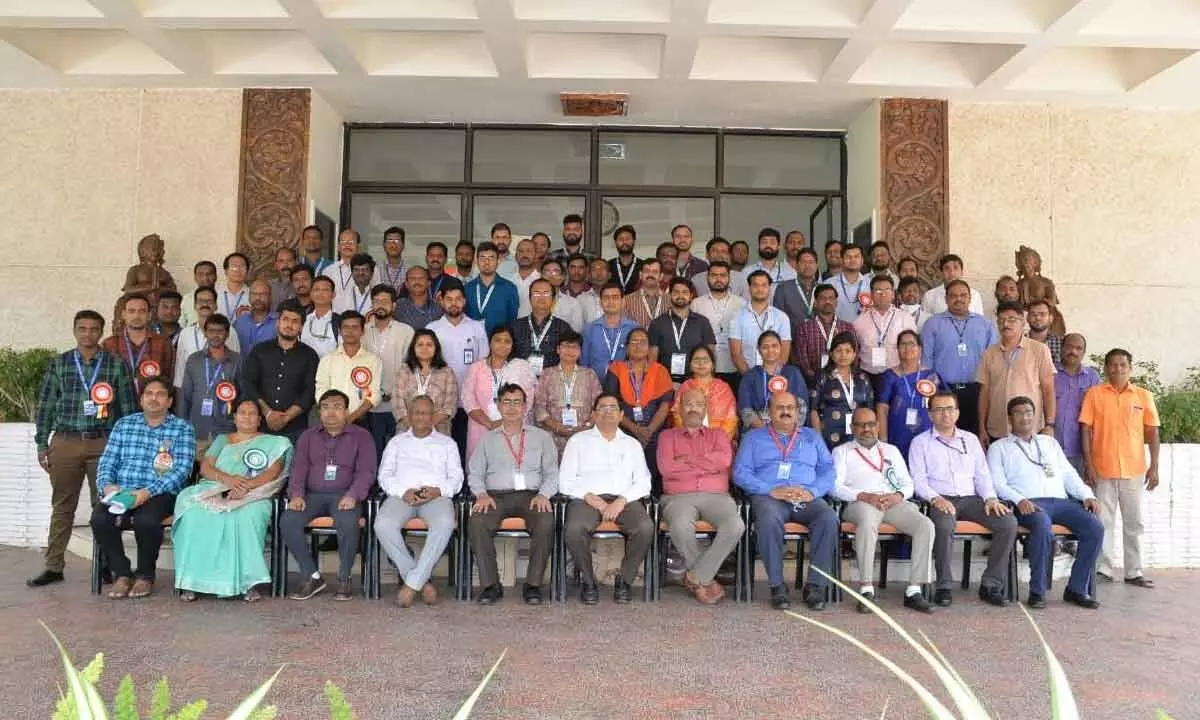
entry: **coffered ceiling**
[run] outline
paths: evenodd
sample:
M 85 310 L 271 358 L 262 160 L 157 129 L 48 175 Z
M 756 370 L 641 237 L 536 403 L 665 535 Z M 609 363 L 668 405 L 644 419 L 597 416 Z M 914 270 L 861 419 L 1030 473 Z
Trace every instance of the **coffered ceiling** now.
M 1200 105 L 1200 0 L 0 0 L 0 87 L 175 87 L 312 86 L 349 121 L 562 122 L 559 91 L 629 91 L 629 123 L 820 128 L 844 128 L 873 98 L 889 96 L 936 97 L 974 101 L 1051 101 L 1118 105 L 1192 107 Z

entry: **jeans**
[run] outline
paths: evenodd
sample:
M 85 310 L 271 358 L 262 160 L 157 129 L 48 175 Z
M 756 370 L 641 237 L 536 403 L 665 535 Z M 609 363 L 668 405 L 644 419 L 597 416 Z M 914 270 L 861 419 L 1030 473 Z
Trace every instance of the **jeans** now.
M 1019 525 L 1030 529 L 1029 552 L 1031 570 L 1030 593 L 1041 595 L 1046 592 L 1053 551 L 1053 541 L 1052 524 L 1060 524 L 1071 530 L 1078 537 L 1078 547 L 1072 567 L 1068 588 L 1074 592 L 1083 595 L 1090 594 L 1091 579 L 1100 553 L 1104 535 L 1104 528 L 1098 517 L 1087 510 L 1078 501 L 1056 498 L 1039 498 L 1030 500 L 1039 507 L 1039 511 L 1026 515 L 1016 514 Z
M 840 526 L 838 515 L 824 500 L 817 498 L 797 509 L 789 502 L 773 498 L 768 495 L 753 495 L 751 499 L 757 543 L 757 550 L 766 570 L 769 584 L 773 587 L 783 585 L 784 526 L 788 521 L 806 524 L 810 534 L 810 566 L 833 576 Z M 829 584 L 826 577 L 810 572 L 806 583 L 816 587 L 824 587 Z

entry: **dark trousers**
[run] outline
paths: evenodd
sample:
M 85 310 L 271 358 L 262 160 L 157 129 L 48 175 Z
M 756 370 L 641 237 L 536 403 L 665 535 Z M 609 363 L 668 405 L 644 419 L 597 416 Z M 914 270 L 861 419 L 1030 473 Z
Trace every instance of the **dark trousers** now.
M 784 526 L 788 521 L 806 524 L 810 533 L 810 566 L 817 568 L 832 576 L 838 543 L 840 523 L 837 513 L 821 499 L 815 499 L 797 509 L 789 502 L 773 498 L 768 495 L 753 495 L 751 499 L 757 543 L 757 550 L 766 570 L 769 584 L 773 587 L 783 585 Z M 818 587 L 828 586 L 828 579 L 809 570 L 807 584 Z
M 957 515 L 945 514 L 930 504 L 929 514 L 936 530 L 933 552 L 936 574 L 936 588 L 941 589 L 950 589 L 954 583 L 952 564 L 955 524 L 960 520 L 984 525 L 991 531 L 992 536 L 987 565 L 980 582 L 980 587 L 1001 589 L 1005 587 L 1009 559 L 1017 533 L 1017 522 L 1012 514 L 1001 516 L 990 516 L 986 514 L 984 501 L 979 496 L 967 496 L 941 496 L 955 507 Z
M 601 522 L 601 514 L 582 500 L 574 498 L 568 505 L 563 533 L 565 542 L 586 585 L 594 585 L 596 580 L 591 553 L 591 534 Z M 629 501 L 615 521 L 625 539 L 625 550 L 621 566 L 621 578 L 628 582 L 636 577 L 638 567 L 644 560 L 654 541 L 654 528 L 644 505 L 639 501 Z M 612 495 L 601 495 L 602 499 L 609 503 L 616 497 Z
M 94 507 L 90 523 L 93 534 L 101 550 L 114 578 L 131 577 L 154 581 L 156 566 L 164 535 L 163 520 L 172 514 L 175 502 L 175 495 L 154 495 L 143 505 L 121 515 L 110 514 L 107 506 L 98 504 Z M 132 569 L 122 541 L 122 531 L 133 529 L 137 547 L 137 572 Z
M 451 421 L 451 435 L 459 449 L 460 460 L 465 469 L 468 465 L 468 459 L 466 455 L 467 440 L 468 434 L 468 416 L 465 410 L 459 408 L 456 412 Z
M 65 565 L 65 554 L 71 535 L 82 486 L 86 476 L 88 489 L 93 509 L 98 505 L 96 482 L 98 462 L 107 442 L 106 436 L 87 440 L 57 433 L 52 438 L 49 447 L 51 495 L 51 511 L 47 547 L 45 553 L 45 569 L 62 573 Z
M 1100 519 L 1074 500 L 1053 498 L 1030 499 L 1039 507 L 1039 511 L 1026 515 L 1017 515 L 1019 525 L 1030 529 L 1029 542 L 1029 553 L 1031 572 L 1030 593 L 1044 594 L 1046 590 L 1054 543 L 1052 524 L 1060 524 L 1071 530 L 1078 537 L 1078 545 L 1068 584 L 1069 589 L 1080 594 L 1091 594 L 1091 579 L 1102 548 L 1104 528 Z
M 540 512 L 530 507 L 530 503 L 536 495 L 535 490 L 501 491 L 489 493 L 496 503 L 496 508 L 483 513 L 473 512 L 469 520 L 469 538 L 479 571 L 480 585 L 486 587 L 500 583 L 494 538 L 503 519 L 511 517 L 522 518 L 531 537 L 530 552 L 525 583 L 536 586 L 541 585 L 553 546 L 555 525 L 553 512 Z
M 338 580 L 348 581 L 351 577 L 360 537 L 359 520 L 363 505 L 357 502 L 352 510 L 340 510 L 336 507 L 345 493 L 318 492 L 306 494 L 304 510 L 285 509 L 280 522 L 280 531 L 286 547 L 298 564 L 303 577 L 309 577 L 318 571 L 317 563 L 311 551 L 305 531 L 308 524 L 314 519 L 320 517 L 332 517 L 337 535 L 339 561 Z
M 390 439 L 396 434 L 397 425 L 394 413 L 389 412 L 370 412 L 366 414 L 368 422 L 368 430 L 370 431 L 376 447 L 377 467 L 381 461 L 383 452 Z
M 957 426 L 961 429 L 978 435 L 980 431 L 978 424 L 978 407 L 981 384 L 974 382 L 962 384 L 953 384 L 951 388 L 957 399 L 960 411 Z

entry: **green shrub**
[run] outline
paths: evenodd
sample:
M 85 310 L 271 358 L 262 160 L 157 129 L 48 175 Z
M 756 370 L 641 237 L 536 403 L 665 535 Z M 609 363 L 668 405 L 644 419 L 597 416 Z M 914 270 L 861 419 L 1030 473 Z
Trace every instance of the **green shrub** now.
M 1200 391 L 1171 391 L 1155 399 L 1159 411 L 1161 424 L 1161 442 L 1166 443 L 1200 443 Z
M 35 416 L 38 393 L 43 376 L 50 361 L 59 352 L 51 349 L 41 348 L 19 351 L 8 348 L 0 348 L 0 422 L 32 422 Z

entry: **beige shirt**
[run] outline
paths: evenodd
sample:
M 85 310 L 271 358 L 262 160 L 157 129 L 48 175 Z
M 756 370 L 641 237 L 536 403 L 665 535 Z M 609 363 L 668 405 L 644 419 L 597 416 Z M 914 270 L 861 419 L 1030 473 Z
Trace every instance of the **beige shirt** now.
M 898 335 L 905 330 L 916 330 L 916 324 L 911 315 L 904 311 L 893 307 L 883 314 L 872 308 L 859 315 L 852 325 L 859 340 L 860 366 L 863 371 L 875 375 L 879 374 L 899 364 L 898 349 Z
M 989 404 L 985 431 L 992 437 L 1004 437 L 1010 433 L 1006 403 L 1014 397 L 1025 396 L 1033 400 L 1035 415 L 1034 431 L 1038 432 L 1046 425 L 1042 403 L 1042 384 L 1046 383 L 1053 388 L 1055 370 L 1049 348 L 1042 343 L 1022 337 L 1018 346 L 1006 354 L 999 343 L 989 347 L 983 352 L 977 371 L 977 381 L 982 384 L 981 393 L 987 393 Z
M 383 392 L 390 394 L 392 390 L 392 379 L 403 363 L 415 332 L 409 325 L 392 319 L 382 332 L 377 329 L 374 319 L 369 319 L 363 339 L 364 347 L 379 356 L 383 374 L 388 380 L 382 387 Z M 391 402 L 383 402 L 381 397 L 371 411 L 376 412 L 391 412 Z
M 317 402 L 327 390 L 335 389 L 345 393 L 349 399 L 349 408 L 352 413 L 365 401 L 369 399 L 373 403 L 381 402 L 382 365 L 378 356 L 363 347 L 352 357 L 348 356 L 343 346 L 339 345 L 335 350 L 321 359 L 317 369 L 315 386 Z M 361 367 L 367 368 L 371 375 L 368 386 L 361 389 L 354 384 L 351 377 L 354 370 Z

